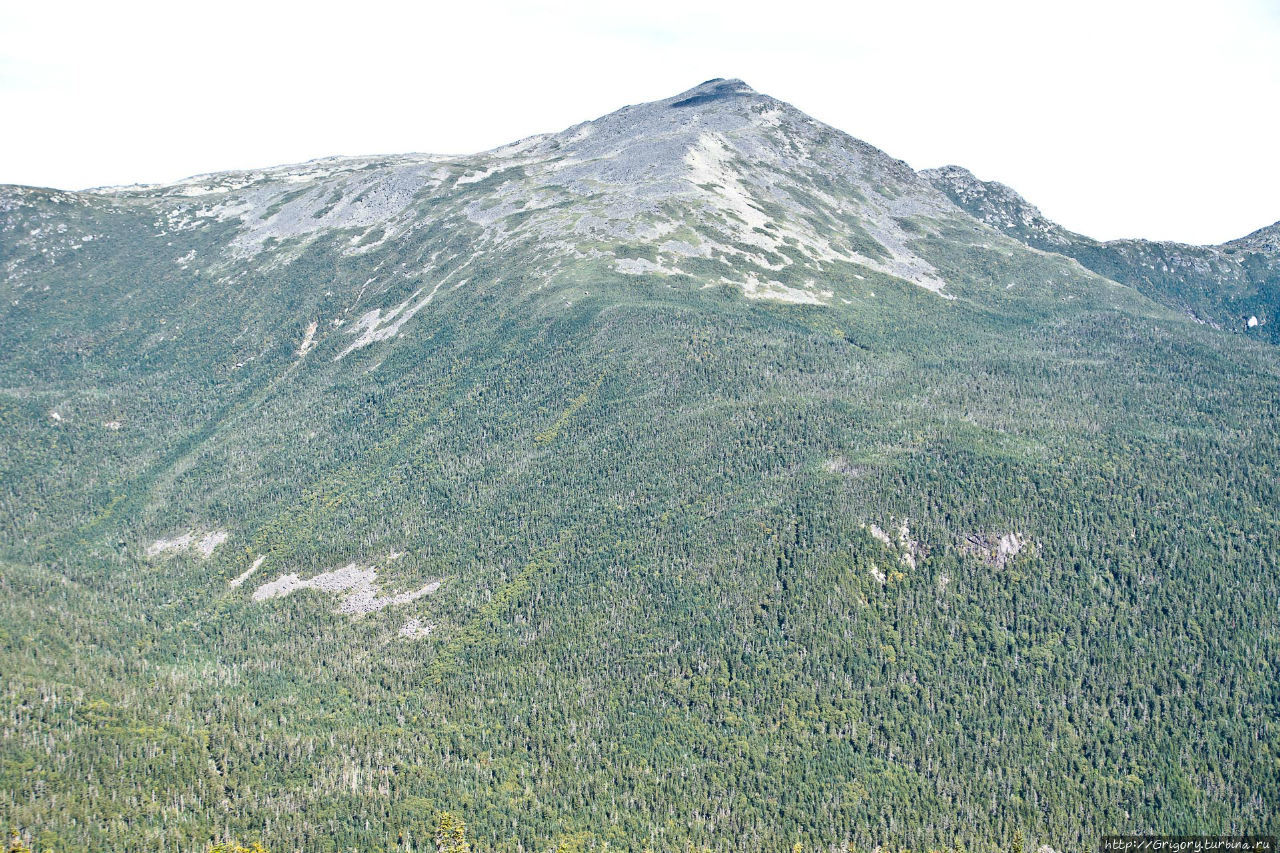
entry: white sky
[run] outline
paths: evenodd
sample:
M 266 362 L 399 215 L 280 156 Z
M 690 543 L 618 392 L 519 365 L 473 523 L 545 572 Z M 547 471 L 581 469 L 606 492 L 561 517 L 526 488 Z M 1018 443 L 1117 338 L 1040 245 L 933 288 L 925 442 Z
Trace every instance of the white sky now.
M 290 4 L 237 0 L 202 3 L 45 1 L 0 3 L 0 182 L 76 188 L 108 184 L 172 181 L 194 173 L 295 162 L 328 155 L 408 152 L 468 153 L 596 117 L 625 104 L 667 97 L 712 77 L 737 77 L 921 168 L 953 162 L 1010 185 L 1063 225 L 1097 237 L 1139 236 L 1204 243 L 1228 240 L 1280 219 L 1280 0 L 1075 0 L 1051 4 L 1024 0 L 860 0 L 841 3 L 678 0 L 432 3 L 355 2 Z

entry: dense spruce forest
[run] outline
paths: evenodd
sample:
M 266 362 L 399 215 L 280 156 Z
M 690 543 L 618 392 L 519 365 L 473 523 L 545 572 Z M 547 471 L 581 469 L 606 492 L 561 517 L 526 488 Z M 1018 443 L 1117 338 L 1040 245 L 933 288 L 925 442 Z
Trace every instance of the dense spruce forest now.
M 447 177 L 410 195 L 408 224 L 328 223 L 345 201 L 404 177 L 389 166 L 359 164 L 332 183 L 284 184 L 270 205 L 233 210 L 238 189 L 87 194 L 6 188 L 0 242 L 11 297 L 0 313 L 0 672 L 0 825 L 35 850 L 203 851 L 219 843 L 286 851 L 999 850 L 1092 850 L 1103 832 L 1278 833 L 1280 817 L 1280 351 L 1264 340 L 1208 326 L 1059 255 L 1031 249 L 970 217 L 900 164 L 836 132 L 757 110 L 777 103 L 718 84 L 658 105 L 681 121 L 755 122 L 722 131 L 730 143 L 782 127 L 807 158 L 800 212 L 759 203 L 772 222 L 807 217 L 815 233 L 887 245 L 903 233 L 912 258 L 814 259 L 799 237 L 760 259 L 742 215 L 706 219 L 694 199 L 659 197 L 654 209 L 720 249 L 676 261 L 653 239 L 578 233 L 574 251 L 549 244 L 529 223 L 600 201 L 602 191 L 507 211 L 503 191 L 532 198 L 533 165 L 429 164 Z M 237 236 L 305 204 L 311 220 L 245 250 Z M 777 299 L 739 286 L 781 256 Z M 878 231 L 861 212 L 906 201 L 917 211 Z M 767 197 L 745 152 L 731 161 L 758 198 Z M 854 152 L 848 172 L 820 171 L 827 151 Z M 514 237 L 498 246 L 487 228 L 499 207 Z M 646 112 L 631 107 L 632 137 L 652 140 Z M 574 128 L 543 143 L 569 161 Z M 926 264 L 945 289 L 905 277 Z

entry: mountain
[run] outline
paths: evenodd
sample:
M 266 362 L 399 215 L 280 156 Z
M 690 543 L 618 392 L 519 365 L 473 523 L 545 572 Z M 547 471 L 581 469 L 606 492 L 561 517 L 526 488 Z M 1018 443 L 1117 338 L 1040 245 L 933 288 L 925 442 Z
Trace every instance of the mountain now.
M 1004 184 L 978 180 L 971 172 L 959 166 L 949 166 L 921 173 L 954 202 L 980 220 L 1031 247 L 1072 257 L 1091 271 L 1135 288 L 1150 298 L 1180 310 L 1197 321 L 1274 343 L 1280 343 L 1280 325 L 1275 322 L 1280 313 L 1280 222 L 1220 246 L 1199 246 L 1142 240 L 1097 241 L 1069 231 L 1043 217 L 1040 211 Z
M 1274 257 L 1273 233 L 1204 252 L 1223 273 L 1190 305 L 1191 280 L 1110 274 L 1082 245 L 1009 192 L 923 173 L 736 80 L 713 80 L 678 95 L 476 155 L 342 158 L 89 192 L 0 187 L 0 265 L 5 277 L 0 365 L 0 671 L 0 816 L 42 849 L 199 849 L 220 838 L 262 839 L 271 850 L 428 850 L 442 812 L 465 819 L 476 849 L 585 849 L 1004 848 L 1020 832 L 1028 845 L 1081 849 L 1105 832 L 1277 832 L 1280 656 L 1277 390 L 1280 367 L 1272 309 L 1243 295 Z M 1215 321 L 1214 309 L 1262 311 L 1258 327 Z

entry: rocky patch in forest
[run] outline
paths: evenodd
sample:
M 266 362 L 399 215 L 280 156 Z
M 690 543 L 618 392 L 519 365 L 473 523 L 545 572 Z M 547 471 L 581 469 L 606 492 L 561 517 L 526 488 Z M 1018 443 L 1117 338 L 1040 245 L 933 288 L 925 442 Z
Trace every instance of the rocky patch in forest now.
M 146 557 L 153 558 L 167 553 L 172 554 L 195 551 L 203 558 L 207 559 L 212 556 L 214 550 L 229 538 L 229 533 L 224 530 L 203 531 L 193 530 L 169 539 L 158 539 L 145 548 Z
M 311 589 L 342 595 L 336 612 L 351 615 L 361 615 L 377 611 L 389 606 L 409 603 L 434 592 L 441 586 L 442 581 L 432 581 L 417 589 L 386 596 L 382 596 L 377 580 L 377 568 L 350 563 L 346 566 L 303 579 L 296 573 L 286 574 L 258 587 L 251 596 L 256 602 L 285 596 L 299 589 Z
M 918 564 L 927 554 L 927 549 L 912 536 L 908 519 L 903 519 L 896 524 L 891 520 L 887 531 L 876 523 L 863 524 L 872 537 L 893 553 L 902 568 L 914 570 Z M 873 569 L 872 574 L 878 582 L 885 583 L 888 576 L 878 569 Z
M 997 568 L 1002 568 L 1020 554 L 1030 549 L 1034 550 L 1037 546 L 1023 534 L 1010 532 L 1001 534 L 969 534 L 961 545 L 961 551 L 977 557 L 987 564 Z
M 428 637 L 434 630 L 434 625 L 428 623 L 424 623 L 418 617 L 414 617 L 407 620 L 399 630 L 399 636 L 408 639 L 418 639 Z

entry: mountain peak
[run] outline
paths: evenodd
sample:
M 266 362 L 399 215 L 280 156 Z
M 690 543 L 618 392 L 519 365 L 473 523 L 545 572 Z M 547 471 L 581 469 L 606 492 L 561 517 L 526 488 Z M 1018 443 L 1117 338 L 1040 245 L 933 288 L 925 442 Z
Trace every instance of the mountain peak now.
M 675 108 L 690 107 L 740 97 L 747 97 L 759 94 L 740 79 L 713 78 L 671 98 L 666 102 L 667 106 Z

